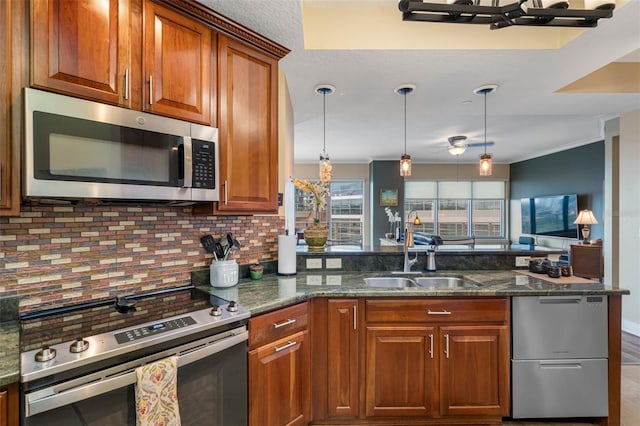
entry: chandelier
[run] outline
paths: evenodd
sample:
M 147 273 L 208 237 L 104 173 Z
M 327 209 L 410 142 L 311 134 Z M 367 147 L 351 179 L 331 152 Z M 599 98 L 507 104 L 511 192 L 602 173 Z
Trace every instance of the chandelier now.
M 400 0 L 398 7 L 403 15 L 403 21 L 439 22 L 448 23 L 479 24 L 489 25 L 492 30 L 513 26 L 544 26 L 567 27 L 595 27 L 600 18 L 611 18 L 615 7 L 615 0 L 584 0 L 584 8 L 578 9 L 570 8 L 568 0 L 514 0 L 465 0 L 434 0 L 434 2 L 418 0 Z

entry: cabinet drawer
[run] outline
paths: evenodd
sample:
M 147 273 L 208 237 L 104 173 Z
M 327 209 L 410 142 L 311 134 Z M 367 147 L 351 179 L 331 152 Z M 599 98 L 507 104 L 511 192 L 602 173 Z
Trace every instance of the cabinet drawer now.
M 305 302 L 300 304 L 285 308 L 255 317 L 250 319 L 249 324 L 249 346 L 252 348 L 283 337 L 297 331 L 307 329 L 308 313 L 307 303 Z
M 366 321 L 371 322 L 422 322 L 436 323 L 469 322 L 508 322 L 508 300 L 504 298 L 480 298 L 472 299 L 466 298 L 462 299 L 452 298 L 435 298 L 433 299 L 412 299 L 408 300 L 396 299 L 370 299 L 366 301 Z

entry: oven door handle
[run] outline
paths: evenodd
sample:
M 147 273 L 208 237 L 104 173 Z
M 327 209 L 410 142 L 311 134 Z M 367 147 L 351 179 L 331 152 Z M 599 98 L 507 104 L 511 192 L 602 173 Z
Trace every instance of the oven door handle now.
M 61 407 L 134 384 L 137 379 L 135 367 L 117 375 L 97 381 L 56 392 L 57 385 L 25 395 L 25 418 L 44 412 Z M 248 339 L 248 333 L 246 330 L 209 344 L 203 344 L 178 352 L 178 367 L 184 366 L 225 350 Z M 173 355 L 168 351 L 167 356 Z

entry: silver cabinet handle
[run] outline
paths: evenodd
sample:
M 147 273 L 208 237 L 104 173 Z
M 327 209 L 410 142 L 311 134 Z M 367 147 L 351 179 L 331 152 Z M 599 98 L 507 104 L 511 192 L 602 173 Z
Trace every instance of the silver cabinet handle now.
M 228 182 L 226 179 L 224 182 L 224 204 L 227 205 L 228 203 Z
M 447 311 L 448 310 L 438 311 L 432 311 L 429 309 L 427 313 L 429 315 L 451 315 L 451 312 Z
M 153 79 L 151 74 L 149 77 L 149 105 L 152 105 L 153 103 Z
M 124 99 L 127 100 L 129 99 L 129 90 L 130 92 L 129 85 L 129 69 L 127 68 L 125 68 L 124 75 Z
M 429 353 L 431 359 L 433 359 L 433 334 L 429 334 L 429 340 L 430 344 Z
M 277 346 L 274 347 L 274 351 L 277 352 L 279 352 L 294 346 L 297 345 L 297 342 L 289 341 L 284 345 L 279 347 Z
M 449 358 L 449 336 L 447 333 L 445 336 L 445 350 L 444 352 L 446 356 L 446 358 Z
M 357 330 L 357 305 L 354 305 L 353 308 L 353 329 L 356 330 Z
M 183 171 L 184 169 L 183 183 L 182 188 L 193 188 L 193 159 L 192 138 L 189 136 L 184 136 L 182 141 L 183 147 Z
M 280 323 L 273 323 L 273 327 L 276 329 L 277 329 L 284 326 L 295 323 L 296 321 L 296 319 L 288 319 Z

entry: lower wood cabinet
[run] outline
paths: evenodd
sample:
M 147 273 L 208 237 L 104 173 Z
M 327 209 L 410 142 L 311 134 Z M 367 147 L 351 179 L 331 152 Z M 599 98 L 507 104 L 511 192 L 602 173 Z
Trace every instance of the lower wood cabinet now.
M 249 385 L 249 426 L 288 426 L 307 425 L 310 419 L 310 347 L 306 319 L 307 304 L 303 303 L 253 318 L 249 322 L 250 335 L 259 336 L 257 340 L 250 340 L 248 359 Z
M 327 333 L 327 369 L 326 373 L 327 387 L 327 418 L 357 417 L 359 408 L 359 373 L 358 369 L 359 349 L 358 299 L 328 299 L 327 304 L 327 319 L 325 329 Z
M 426 326 L 396 325 L 392 326 L 366 326 L 366 380 L 365 384 L 366 396 L 366 416 L 390 416 L 399 417 L 431 416 L 437 413 L 437 362 L 434 352 L 434 338 L 435 328 Z
M 509 331 L 510 306 L 508 298 L 479 297 L 398 298 L 324 299 L 314 300 L 313 315 L 310 319 L 312 335 L 313 379 L 312 388 L 321 395 L 312 395 L 313 424 L 332 425 L 365 424 L 372 425 L 407 424 L 418 425 L 441 424 L 499 424 L 502 417 L 509 415 L 510 378 L 509 362 L 510 358 Z
M 0 426 L 18 426 L 19 422 L 18 392 L 18 384 L 16 383 L 4 387 L 0 387 Z
M 445 415 L 492 415 L 507 416 L 509 412 L 509 357 L 509 328 L 505 325 L 466 325 L 462 326 L 441 326 L 438 335 L 441 346 L 440 363 L 440 395 L 441 401 L 440 414 Z

